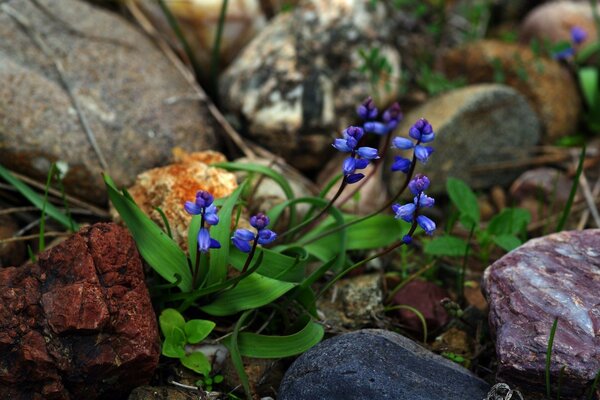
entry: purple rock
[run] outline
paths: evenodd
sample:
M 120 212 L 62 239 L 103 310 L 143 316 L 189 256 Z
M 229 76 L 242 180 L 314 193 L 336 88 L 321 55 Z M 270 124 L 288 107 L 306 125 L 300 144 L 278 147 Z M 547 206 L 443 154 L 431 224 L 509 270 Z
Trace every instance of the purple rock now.
M 549 335 L 554 319 L 558 317 L 558 326 L 554 340 L 550 370 L 554 394 L 561 367 L 566 366 L 561 389 L 562 398 L 578 398 L 589 391 L 592 382 L 600 367 L 600 230 L 562 232 L 532 240 L 498 260 L 485 271 L 483 284 L 490 308 L 489 323 L 496 336 L 496 351 L 498 359 L 497 378 L 502 381 L 509 381 L 529 390 L 544 391 L 546 353 Z

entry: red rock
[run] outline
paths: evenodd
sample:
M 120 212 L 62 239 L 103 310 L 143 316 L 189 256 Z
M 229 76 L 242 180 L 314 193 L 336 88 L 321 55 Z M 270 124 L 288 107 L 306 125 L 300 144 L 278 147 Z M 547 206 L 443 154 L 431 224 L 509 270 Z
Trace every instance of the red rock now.
M 449 322 L 449 316 L 441 304 L 441 300 L 449 296 L 446 290 L 428 281 L 414 280 L 407 284 L 394 296 L 393 305 L 407 305 L 416 309 L 422 314 L 426 321 L 428 330 L 434 330 L 443 326 Z M 422 323 L 418 316 L 410 310 L 401 309 L 397 312 L 402 323 L 417 332 L 422 332 Z
M 134 387 L 148 383 L 157 365 L 160 352 L 156 319 L 144 281 L 141 261 L 133 240 L 125 229 L 114 224 L 97 224 L 86 228 L 40 256 L 38 263 L 0 269 L 0 398 L 13 400 L 46 399 L 106 399 L 124 396 Z
M 600 230 L 593 230 L 562 232 L 532 240 L 504 256 L 489 267 L 484 274 L 484 290 L 490 306 L 489 322 L 496 339 L 496 351 L 498 359 L 497 380 L 519 385 L 524 389 L 545 391 L 545 365 L 549 335 L 554 319 L 559 318 L 553 347 L 550 370 L 552 383 L 556 385 L 562 367 L 567 366 L 561 386 L 561 398 L 579 398 L 588 391 L 600 366 Z

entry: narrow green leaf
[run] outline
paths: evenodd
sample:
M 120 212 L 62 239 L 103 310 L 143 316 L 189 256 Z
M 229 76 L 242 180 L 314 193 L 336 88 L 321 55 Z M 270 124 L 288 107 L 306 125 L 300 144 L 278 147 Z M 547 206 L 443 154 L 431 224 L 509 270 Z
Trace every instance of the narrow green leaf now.
M 582 173 L 585 159 L 586 155 L 586 147 L 585 143 L 582 147 L 579 159 L 577 169 L 573 181 L 567 202 L 564 208 L 563 212 L 559 221 L 556 228 L 556 232 L 560 232 L 564 227 L 568 218 L 579 184 L 579 180 Z
M 261 275 L 271 278 L 291 282 L 298 282 L 304 278 L 305 262 L 299 262 L 294 258 L 266 248 L 257 247 L 255 257 L 257 257 L 262 253 L 264 258 L 256 272 Z M 236 270 L 241 271 L 249 254 L 239 251 L 236 247 L 231 247 L 229 261 Z
M 522 244 L 521 240 L 515 236 L 510 234 L 503 234 L 501 235 L 495 236 L 494 235 L 492 239 L 494 243 L 503 249 L 507 251 L 511 251 L 518 247 Z
M 210 232 L 211 236 L 221 244 L 221 248 L 211 250 L 210 255 L 210 265 L 206 284 L 210 286 L 215 283 L 223 282 L 227 276 L 228 258 L 230 245 L 231 231 L 231 221 L 233 210 L 238 201 L 239 197 L 246 185 L 245 180 L 225 201 L 218 213 L 220 222 L 218 225 L 211 227 Z
M 324 334 L 324 330 L 322 326 L 314 322 L 310 321 L 303 329 L 296 333 L 288 336 L 269 336 L 246 332 L 239 333 L 238 340 L 238 346 L 240 354 L 247 357 L 260 358 L 279 358 L 288 357 L 303 353 L 321 341 Z M 231 341 L 226 339 L 228 343 Z
M 585 100 L 587 105 L 590 109 L 594 109 L 597 102 L 599 98 L 600 82 L 600 71 L 595 67 L 580 67 L 578 71 L 578 75 L 581 89 Z
M 424 252 L 429 255 L 440 256 L 461 257 L 465 254 L 467 247 L 467 243 L 462 239 L 449 235 L 437 236 L 431 240 L 424 243 Z
M 205 355 L 201 352 L 194 352 L 180 358 L 181 363 L 186 367 L 191 370 L 195 371 L 195 372 L 205 376 L 209 376 L 211 369 L 211 365 L 209 361 Z
M 133 201 L 127 199 L 126 195 L 119 193 L 109 175 L 104 175 L 109 197 L 113 205 L 129 229 L 137 245 L 139 252 L 149 265 L 168 282 L 173 283 L 177 281 L 176 274 L 181 277 L 178 287 L 186 293 L 192 289 L 192 277 L 188 266 L 187 257 L 177 244 L 164 233 L 150 218 L 143 213 Z
M 238 342 L 240 331 L 246 320 L 250 315 L 250 311 L 246 311 L 239 318 L 234 327 L 232 334 L 224 343 L 229 350 L 232 362 L 244 389 L 244 391 L 248 400 L 252 400 L 252 395 L 250 389 L 248 377 L 245 370 L 241 354 L 240 354 Z
M 451 177 L 447 179 L 446 188 L 449 196 L 452 202 L 463 216 L 469 219 L 469 222 L 463 223 L 467 229 L 471 229 L 472 224 L 478 224 L 480 220 L 480 215 L 479 208 L 475 194 L 465 182 L 459 179 Z
M 6 181 L 16 189 L 30 202 L 36 207 L 41 210 L 44 208 L 44 198 L 33 190 L 27 185 L 12 175 L 9 170 L 0 165 L 0 177 Z M 80 227 L 52 204 L 46 204 L 45 213 L 68 229 L 72 227 L 76 230 Z
M 205 312 L 211 315 L 218 316 L 232 315 L 240 311 L 258 308 L 264 305 L 271 303 L 296 286 L 294 283 L 284 282 L 263 276 L 255 273 L 240 281 L 239 284 L 232 289 L 222 293 L 211 303 L 200 308 Z
M 159 317 L 159 324 L 162 332 L 165 337 L 170 336 L 171 330 L 175 327 L 183 330 L 185 326 L 185 319 L 176 309 L 169 308 L 162 311 Z
M 213 321 L 196 319 L 188 321 L 185 325 L 184 330 L 187 338 L 187 342 L 193 344 L 199 343 L 207 337 L 212 331 L 216 325 Z

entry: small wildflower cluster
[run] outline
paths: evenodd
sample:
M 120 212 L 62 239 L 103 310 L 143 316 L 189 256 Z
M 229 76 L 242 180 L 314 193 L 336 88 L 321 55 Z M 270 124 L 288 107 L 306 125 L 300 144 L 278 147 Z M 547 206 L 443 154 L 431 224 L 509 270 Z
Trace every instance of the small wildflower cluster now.
M 371 133 L 379 135 L 384 135 L 395 129 L 402 117 L 399 105 L 395 103 L 382 114 L 382 121 L 375 121 L 378 115 L 378 111 L 372 99 L 368 97 L 357 109 L 358 116 L 365 121 L 363 127 L 351 126 L 343 131 L 343 138 L 334 139 L 333 147 L 344 153 L 350 153 L 349 157 L 344 160 L 342 169 L 345 183 L 351 184 L 359 181 L 364 178 L 365 174 L 355 171 L 365 169 L 371 160 L 380 159 L 377 149 L 365 146 L 358 147 L 359 144 L 365 133 Z
M 408 203 L 404 205 L 396 204 L 392 205 L 392 209 L 396 215 L 395 217 L 403 220 L 407 222 L 414 222 L 416 218 L 417 224 L 424 230 L 427 235 L 431 235 L 436 228 L 435 223 L 429 218 L 423 215 L 419 215 L 418 211 L 424 208 L 428 208 L 433 207 L 435 201 L 432 197 L 426 196 L 425 191 L 430 187 L 430 181 L 425 175 L 417 174 L 408 184 L 409 189 L 414 196 L 412 203 Z M 405 237 L 403 241 L 410 243 L 410 238 Z
M 256 229 L 256 234 L 248 229 L 237 229 L 231 239 L 233 244 L 241 251 L 247 253 L 251 252 L 252 245 L 249 243 L 265 245 L 271 243 L 276 240 L 277 234 L 271 230 L 265 228 L 270 224 L 269 218 L 262 213 L 260 213 L 250 218 L 250 225 Z
M 215 239 L 210 237 L 209 231 L 205 225 L 217 225 L 219 222 L 219 218 L 217 214 L 217 207 L 213 204 L 214 198 L 209 192 L 203 191 L 198 191 L 194 202 L 190 201 L 186 201 L 183 208 L 191 215 L 201 215 L 201 223 L 197 238 L 198 246 L 198 250 L 204 253 L 208 252 L 210 248 L 220 248 L 221 244 Z
M 429 146 L 424 146 L 420 143 L 428 143 L 434 140 L 435 135 L 431 125 L 427 120 L 420 118 L 409 130 L 409 135 L 413 140 L 403 137 L 395 137 L 392 141 L 392 147 L 402 150 L 407 150 L 414 149 L 414 156 L 423 163 L 426 163 L 429 157 L 433 152 L 433 148 Z M 412 164 L 411 160 L 399 156 L 395 156 L 394 162 L 391 167 L 391 171 L 400 171 L 404 173 L 409 173 Z
M 571 27 L 571 41 L 570 45 L 563 49 L 553 54 L 553 57 L 558 60 L 565 60 L 575 55 L 575 46 L 579 45 L 585 41 L 588 37 L 588 33 L 582 28 L 578 26 Z

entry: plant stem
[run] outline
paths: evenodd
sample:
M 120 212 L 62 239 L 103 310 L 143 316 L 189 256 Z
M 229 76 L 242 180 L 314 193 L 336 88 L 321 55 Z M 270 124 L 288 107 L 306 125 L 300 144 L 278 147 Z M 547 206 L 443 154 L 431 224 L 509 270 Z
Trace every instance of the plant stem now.
M 570 212 L 579 183 L 579 179 L 583 170 L 584 163 L 586 154 L 586 145 L 584 144 L 582 148 L 580 156 L 579 161 L 575 175 L 573 179 L 573 184 L 566 204 L 562 215 L 556 228 L 556 232 L 560 232 L 563 229 Z
M 554 320 L 550 333 L 547 347 L 546 362 L 545 372 L 546 388 L 546 394 L 548 399 L 552 398 L 551 397 L 550 375 L 551 357 L 554 338 L 558 323 L 558 316 Z

